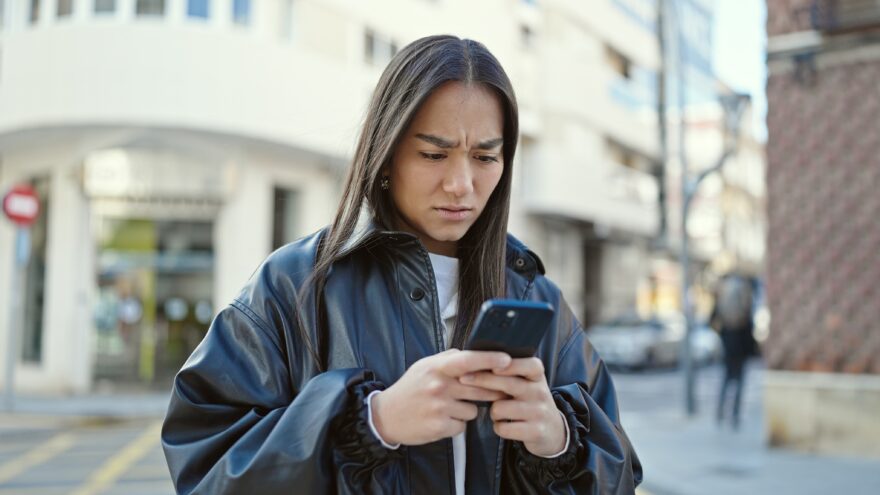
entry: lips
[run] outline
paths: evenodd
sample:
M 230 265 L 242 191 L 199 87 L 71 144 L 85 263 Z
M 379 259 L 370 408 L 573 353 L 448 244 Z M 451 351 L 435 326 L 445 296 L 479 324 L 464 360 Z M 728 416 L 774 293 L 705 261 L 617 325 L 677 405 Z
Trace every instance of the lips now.
M 435 208 L 441 217 L 448 220 L 466 220 L 473 212 L 473 208 L 461 206 L 444 206 Z

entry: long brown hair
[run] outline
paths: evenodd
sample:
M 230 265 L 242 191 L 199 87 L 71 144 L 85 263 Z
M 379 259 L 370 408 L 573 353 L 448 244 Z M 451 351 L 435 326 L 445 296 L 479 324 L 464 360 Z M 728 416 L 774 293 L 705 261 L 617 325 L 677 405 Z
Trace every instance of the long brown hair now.
M 378 225 L 389 230 L 395 230 L 396 211 L 390 196 L 380 185 L 383 169 L 389 168 L 395 149 L 420 107 L 434 90 L 449 81 L 484 85 L 496 94 L 503 106 L 503 173 L 482 214 L 459 242 L 457 255 L 460 261 L 458 314 L 452 346 L 462 347 L 483 302 L 491 297 L 503 297 L 505 290 L 505 250 L 513 161 L 518 139 L 518 110 L 515 95 L 509 79 L 497 59 L 479 42 L 448 35 L 436 35 L 422 38 L 412 42 L 395 55 L 383 72 L 372 96 L 354 156 L 345 182 L 344 191 L 333 222 L 321 243 L 309 284 L 314 290 L 319 340 L 322 335 L 323 318 L 320 310 L 327 273 L 354 232 L 362 206 L 366 205 Z M 306 338 L 306 343 L 316 360 L 319 369 L 324 369 L 322 363 Z

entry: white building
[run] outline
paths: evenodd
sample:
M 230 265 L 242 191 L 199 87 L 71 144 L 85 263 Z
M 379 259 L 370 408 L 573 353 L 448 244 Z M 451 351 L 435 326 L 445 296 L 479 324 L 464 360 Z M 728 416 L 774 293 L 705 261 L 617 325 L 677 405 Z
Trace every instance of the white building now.
M 17 389 L 32 393 L 86 392 L 101 383 L 132 382 L 164 384 L 200 339 L 214 311 L 228 303 L 263 258 L 275 247 L 329 223 L 337 201 L 341 175 L 353 150 L 369 95 L 384 65 L 398 48 L 423 35 L 448 32 L 482 41 L 496 54 L 511 76 L 520 101 L 522 134 L 511 229 L 538 252 L 578 313 L 590 321 L 634 305 L 636 288 L 648 273 L 648 246 L 659 226 L 655 166 L 659 158 L 654 94 L 659 55 L 653 31 L 654 0 L 541 1 L 389 0 L 378 2 L 341 0 L 0 0 L 0 190 L 30 181 L 43 195 L 43 214 L 33 229 L 32 257 L 27 270 L 21 361 L 17 368 Z M 0 232 L 0 343 L 7 339 L 14 228 L 2 220 Z

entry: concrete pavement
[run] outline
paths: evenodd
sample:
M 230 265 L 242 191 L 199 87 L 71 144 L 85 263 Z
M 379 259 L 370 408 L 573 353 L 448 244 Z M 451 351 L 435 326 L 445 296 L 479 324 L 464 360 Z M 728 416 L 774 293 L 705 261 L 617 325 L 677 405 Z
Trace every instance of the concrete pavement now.
M 756 362 L 750 366 L 744 398 L 741 429 L 735 432 L 728 424 L 719 428 L 714 419 L 716 394 L 721 370 L 716 366 L 701 371 L 697 389 L 699 411 L 697 416 L 689 419 L 684 413 L 683 380 L 679 372 L 628 374 L 615 374 L 615 380 L 620 398 L 624 425 L 644 466 L 645 476 L 643 491 L 655 495 L 746 495 L 864 494 L 880 493 L 880 459 L 821 455 L 766 448 L 762 406 L 762 367 Z
M 836 457 L 769 449 L 765 448 L 761 398 L 762 368 L 755 362 L 748 371 L 743 406 L 743 422 L 740 431 L 716 427 L 713 412 L 720 371 L 718 366 L 700 370 L 697 393 L 700 414 L 688 420 L 683 413 L 682 375 L 676 370 L 614 375 L 619 394 L 624 425 L 645 467 L 645 480 L 639 495 L 746 494 L 752 495 L 863 494 L 880 493 L 880 459 Z M 158 430 L 168 399 L 167 393 L 125 394 L 117 393 L 55 399 L 19 397 L 15 414 L 0 413 L 0 495 L 25 494 L 67 494 L 86 495 L 104 493 L 165 495 L 174 493 L 159 444 Z

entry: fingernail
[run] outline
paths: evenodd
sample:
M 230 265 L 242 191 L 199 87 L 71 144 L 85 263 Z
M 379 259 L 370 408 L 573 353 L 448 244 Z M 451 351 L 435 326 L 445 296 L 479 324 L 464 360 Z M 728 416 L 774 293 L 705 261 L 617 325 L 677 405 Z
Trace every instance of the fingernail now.
M 467 383 L 472 383 L 474 380 L 474 376 L 470 374 L 466 374 L 461 376 L 461 381 Z

